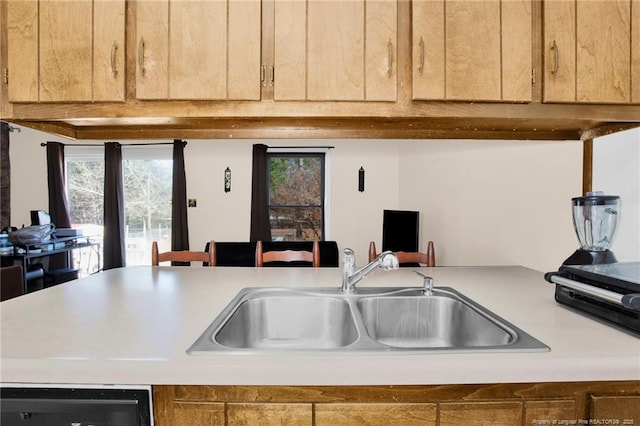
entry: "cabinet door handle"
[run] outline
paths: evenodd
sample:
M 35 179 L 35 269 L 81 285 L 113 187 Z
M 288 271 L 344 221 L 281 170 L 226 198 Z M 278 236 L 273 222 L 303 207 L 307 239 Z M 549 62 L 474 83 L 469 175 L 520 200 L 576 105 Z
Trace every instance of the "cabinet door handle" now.
M 144 57 L 144 53 L 145 43 L 143 38 L 141 37 L 139 41 L 138 48 L 138 63 L 140 70 L 140 75 L 143 76 L 145 75 Z
M 425 45 L 422 37 L 421 37 L 419 42 L 420 52 L 420 64 L 418 68 L 418 72 L 422 75 L 424 71 L 425 59 Z
M 392 39 L 389 39 L 388 46 L 388 67 L 387 76 L 390 78 L 392 76 L 393 64 L 393 44 L 391 40 Z
M 274 85 L 275 75 L 275 69 L 273 64 L 270 64 L 269 71 L 269 86 L 273 86 Z
M 266 87 L 266 65 L 262 63 L 260 73 L 260 77 L 261 85 L 264 87 Z
M 559 63 L 559 48 L 557 45 L 555 40 L 554 39 L 551 49 L 553 53 L 553 59 L 551 73 L 552 75 L 556 75 L 558 71 Z
M 118 71 L 116 67 L 116 61 L 117 45 L 116 41 L 114 41 L 111 48 L 111 52 L 110 61 L 112 73 L 114 78 L 116 78 L 118 73 Z

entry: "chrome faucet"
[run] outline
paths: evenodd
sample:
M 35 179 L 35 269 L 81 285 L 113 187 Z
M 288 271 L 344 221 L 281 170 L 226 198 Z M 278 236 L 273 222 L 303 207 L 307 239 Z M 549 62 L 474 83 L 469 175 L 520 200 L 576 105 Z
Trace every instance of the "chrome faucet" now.
M 348 293 L 352 292 L 358 282 L 371 273 L 371 272 L 379 267 L 386 271 L 398 269 L 399 263 L 396 255 L 390 251 L 386 251 L 382 253 L 374 260 L 358 270 L 355 269 L 355 254 L 352 249 L 346 248 L 344 250 L 343 265 L 343 272 L 342 291 Z

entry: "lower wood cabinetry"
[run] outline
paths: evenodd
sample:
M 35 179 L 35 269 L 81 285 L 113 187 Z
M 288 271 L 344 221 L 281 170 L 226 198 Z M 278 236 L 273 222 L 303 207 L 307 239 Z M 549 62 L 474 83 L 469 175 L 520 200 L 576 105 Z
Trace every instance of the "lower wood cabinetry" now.
M 640 381 L 623 381 L 619 382 L 589 382 L 464 385 L 384 386 L 200 386 L 166 385 L 153 387 L 155 424 L 159 426 L 207 425 L 236 426 L 262 425 L 325 426 L 356 425 L 371 426 L 439 426 L 476 425 L 508 426 L 544 425 L 640 425 Z

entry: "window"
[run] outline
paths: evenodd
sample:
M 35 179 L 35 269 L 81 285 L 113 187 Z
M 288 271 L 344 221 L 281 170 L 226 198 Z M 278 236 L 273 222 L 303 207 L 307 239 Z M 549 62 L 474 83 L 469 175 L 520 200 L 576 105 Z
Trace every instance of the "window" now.
M 171 243 L 172 153 L 171 146 L 150 146 L 122 146 L 123 158 L 125 209 L 125 241 L 127 265 L 147 265 L 151 263 L 150 254 L 152 241 L 157 240 L 161 251 L 169 250 Z M 65 151 L 67 182 L 67 188 L 72 226 L 84 229 L 85 235 L 102 235 L 104 186 L 104 148 L 98 145 L 94 147 L 80 147 L 66 146 Z M 97 265 L 90 265 L 86 268 L 90 271 L 95 270 Z
M 278 150 L 270 149 L 267 155 L 268 162 L 269 209 L 272 237 L 273 241 L 302 240 L 323 240 L 325 236 L 325 152 L 294 152 L 282 149 Z

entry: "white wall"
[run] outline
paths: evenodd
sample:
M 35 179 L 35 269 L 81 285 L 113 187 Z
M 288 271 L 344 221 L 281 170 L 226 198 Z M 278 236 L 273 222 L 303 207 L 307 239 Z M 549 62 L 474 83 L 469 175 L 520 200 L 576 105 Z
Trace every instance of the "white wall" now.
M 611 248 L 619 262 L 633 261 L 640 261 L 640 129 L 633 129 L 623 132 L 616 133 L 605 137 L 595 139 L 593 146 L 593 190 L 602 190 L 607 194 L 620 196 L 620 216 L 617 230 Z
M 401 174 L 400 206 L 421 212 L 421 247 L 425 247 L 428 240 L 434 240 L 437 265 L 471 265 L 520 264 L 543 271 L 555 270 L 576 248 L 578 243 L 573 230 L 570 197 L 581 195 L 582 179 L 582 142 L 486 141 L 406 141 L 401 144 Z
M 201 247 L 210 239 L 221 241 L 246 241 L 249 237 L 252 144 L 260 142 L 272 146 L 335 146 L 330 152 L 329 239 L 336 240 L 340 248 L 351 247 L 357 252 L 359 265 L 366 261 L 369 241 L 374 240 L 380 246 L 382 235 L 382 210 L 387 209 L 419 210 L 421 214 L 421 247 L 431 238 L 436 244 L 436 259 L 439 265 L 519 264 L 544 271 L 555 269 L 578 246 L 571 222 L 570 198 L 581 194 L 582 148 L 579 142 L 468 141 L 301 140 L 188 140 L 185 155 L 187 174 L 187 197 L 197 199 L 197 207 L 188 209 L 191 247 Z M 47 141 L 72 142 L 23 127 L 22 133 L 11 133 L 12 191 L 12 222 L 14 226 L 29 223 L 29 210 L 48 207 L 45 150 L 39 143 Z M 232 172 L 232 191 L 226 194 L 223 189 L 223 172 L 228 165 Z M 366 182 L 364 192 L 357 192 L 358 168 L 365 168 Z

